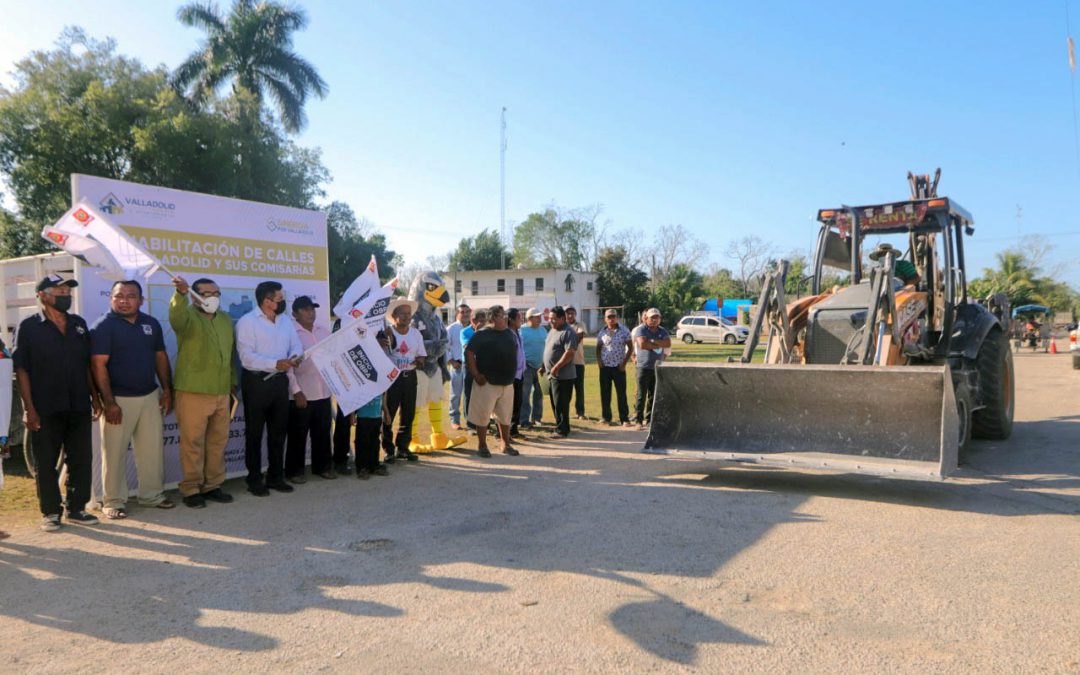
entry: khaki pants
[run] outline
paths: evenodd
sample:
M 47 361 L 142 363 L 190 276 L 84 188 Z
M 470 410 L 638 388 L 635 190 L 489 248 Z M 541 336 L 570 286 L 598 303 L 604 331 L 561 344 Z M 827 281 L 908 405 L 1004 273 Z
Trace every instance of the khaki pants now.
M 183 477 L 179 484 L 179 491 L 184 497 L 214 490 L 221 486 L 227 476 L 224 456 L 229 434 L 230 420 L 230 397 L 226 395 L 215 395 L 178 391 L 176 395 L 176 411 L 180 434 L 180 461 L 183 473 Z
M 102 465 L 104 492 L 103 507 L 123 508 L 128 500 L 127 453 L 129 446 L 133 448 L 138 480 L 138 500 L 141 505 L 154 506 L 164 501 L 163 421 L 159 405 L 159 390 L 141 397 L 127 397 L 117 396 L 115 400 L 122 412 L 122 420 L 120 425 L 108 424 L 102 416 L 102 442 L 103 460 Z

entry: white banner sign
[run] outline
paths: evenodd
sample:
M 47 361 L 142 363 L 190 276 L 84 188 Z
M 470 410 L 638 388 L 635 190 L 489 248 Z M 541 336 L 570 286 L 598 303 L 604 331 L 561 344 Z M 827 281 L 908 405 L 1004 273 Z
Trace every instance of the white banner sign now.
M 400 373 L 375 338 L 375 332 L 367 329 L 364 321 L 354 321 L 318 344 L 306 353 L 305 357 L 311 359 L 334 395 L 343 413 L 350 414 L 387 390 Z
M 343 327 L 351 321 L 355 323 L 362 323 L 369 330 L 376 333 L 385 327 L 387 310 L 398 285 L 398 280 L 396 277 L 385 285 L 368 294 L 367 298 L 353 309 L 351 315 L 353 319 L 346 317 L 341 320 Z

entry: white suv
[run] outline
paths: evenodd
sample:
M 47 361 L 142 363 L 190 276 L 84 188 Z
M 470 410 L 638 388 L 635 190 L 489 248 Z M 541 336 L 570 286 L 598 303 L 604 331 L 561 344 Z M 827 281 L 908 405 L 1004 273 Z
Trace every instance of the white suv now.
M 699 342 L 732 344 L 743 343 L 747 340 L 749 328 L 735 324 L 729 320 L 713 316 L 688 316 L 683 318 L 677 323 L 676 334 L 677 338 L 688 344 Z

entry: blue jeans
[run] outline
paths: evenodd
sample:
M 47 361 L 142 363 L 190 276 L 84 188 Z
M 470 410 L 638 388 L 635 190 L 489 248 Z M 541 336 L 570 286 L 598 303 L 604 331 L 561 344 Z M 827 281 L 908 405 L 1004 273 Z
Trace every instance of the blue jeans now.
M 543 413 L 543 394 L 538 369 L 526 366 L 522 380 L 522 391 L 520 413 L 520 420 L 522 424 L 540 424 Z
M 450 416 L 452 424 L 460 425 L 461 421 L 461 400 L 464 387 L 464 381 L 466 370 L 464 364 L 458 369 L 450 368 L 451 380 Z

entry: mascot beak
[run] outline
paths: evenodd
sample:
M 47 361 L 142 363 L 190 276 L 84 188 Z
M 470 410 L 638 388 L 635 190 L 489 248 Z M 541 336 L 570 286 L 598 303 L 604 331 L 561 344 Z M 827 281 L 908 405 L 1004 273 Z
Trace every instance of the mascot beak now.
M 434 307 L 440 307 L 446 304 L 450 299 L 449 292 L 442 286 L 429 286 L 428 290 L 425 291 L 424 296 L 427 301 Z

